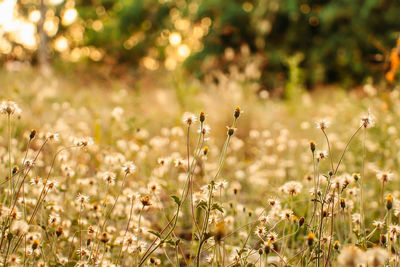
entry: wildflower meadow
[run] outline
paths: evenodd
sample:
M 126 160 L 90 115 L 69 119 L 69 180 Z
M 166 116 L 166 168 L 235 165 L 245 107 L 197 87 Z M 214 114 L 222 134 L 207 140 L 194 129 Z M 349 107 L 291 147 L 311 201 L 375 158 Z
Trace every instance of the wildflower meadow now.
M 278 267 L 400 267 L 400 62 L 399 1 L 223 0 L 0 0 L 0 266 L 131 267 L 153 266 Z

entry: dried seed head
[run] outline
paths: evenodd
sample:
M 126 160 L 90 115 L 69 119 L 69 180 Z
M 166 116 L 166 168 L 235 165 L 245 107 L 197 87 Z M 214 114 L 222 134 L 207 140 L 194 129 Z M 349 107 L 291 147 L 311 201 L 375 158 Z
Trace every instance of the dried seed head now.
M 2 101 L 2 103 L 0 105 L 0 113 L 2 114 L 6 114 L 11 115 L 16 114 L 18 117 L 22 112 L 21 110 L 16 103 L 10 100 L 6 100 L 8 101 Z
M 330 121 L 326 119 L 322 119 L 316 122 L 317 126 L 317 128 L 318 128 L 324 131 L 324 130 L 328 128 L 330 124 Z
M 151 206 L 151 203 L 150 198 L 147 194 L 146 196 L 144 196 L 140 198 L 140 202 L 141 202 L 143 206 Z

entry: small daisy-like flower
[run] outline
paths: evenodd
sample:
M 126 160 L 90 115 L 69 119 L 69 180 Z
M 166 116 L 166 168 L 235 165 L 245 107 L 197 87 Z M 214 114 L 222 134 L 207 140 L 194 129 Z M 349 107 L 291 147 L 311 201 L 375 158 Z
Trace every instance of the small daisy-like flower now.
M 355 224 L 361 224 L 361 215 L 358 213 L 354 213 L 352 216 L 352 222 Z
M 29 159 L 29 158 L 27 159 L 23 159 L 23 162 L 22 162 L 25 167 L 33 167 L 35 163 L 34 159 Z
M 54 226 L 59 225 L 61 221 L 60 216 L 52 214 L 49 215 L 48 223 L 50 226 Z
M 75 139 L 74 143 L 76 146 L 84 148 L 85 147 L 92 145 L 94 143 L 92 138 L 88 137 L 84 138 L 81 138 Z
M 388 231 L 391 235 L 396 236 L 400 234 L 400 227 L 399 225 L 395 225 L 393 224 L 388 226 Z
M 11 231 L 12 232 L 16 235 L 24 235 L 24 234 L 28 233 L 29 225 L 24 221 L 17 221 L 12 224 Z
M 31 178 L 30 183 L 31 185 L 35 185 L 40 186 L 44 183 L 42 183 L 42 178 L 35 176 L 37 177 Z
M 288 194 L 291 196 L 295 196 L 301 192 L 303 185 L 300 183 L 295 181 L 291 181 L 286 183 L 282 186 L 279 188 L 281 192 Z
M 14 115 L 19 115 L 23 112 L 21 110 L 16 103 L 10 100 L 6 100 L 8 101 L 2 101 L 2 103 L 0 105 L 0 113 L 2 114 Z
M 268 204 L 272 207 L 281 205 L 280 204 L 280 201 L 276 198 L 269 198 L 268 200 Z
M 267 241 L 268 241 L 272 243 L 276 242 L 278 238 L 278 234 L 275 232 L 270 232 L 266 235 Z
M 56 189 L 59 183 L 58 182 L 53 180 L 49 180 L 48 182 L 47 180 L 47 184 L 46 182 L 48 192 L 49 192 L 55 189 L 55 187 Z
M 217 182 L 216 181 L 215 188 L 218 190 L 222 189 L 220 190 L 222 190 L 226 188 L 228 184 L 229 183 L 225 180 Z
M 291 219 L 293 215 L 293 211 L 289 209 L 285 209 L 281 211 L 280 215 L 281 219 L 291 220 L 289 219 Z
M 264 225 L 268 224 L 271 220 L 272 219 L 268 216 L 262 215 L 264 216 L 260 216 L 259 219 L 260 224 Z
M 328 155 L 327 151 L 323 150 L 318 150 L 316 153 L 318 159 L 321 160 L 325 159 L 329 156 Z
M 102 175 L 101 175 L 103 180 L 104 180 L 107 185 L 114 185 L 115 183 L 116 175 L 112 172 L 107 171 L 107 172 L 102 173 Z
M 380 220 L 374 220 L 373 222 L 373 226 L 379 229 L 383 229 L 385 225 L 385 222 Z
M 374 116 L 369 113 L 367 114 L 362 116 L 361 118 L 360 127 L 363 126 L 361 127 L 368 128 L 373 127 L 375 124 L 375 120 Z
M 129 161 L 125 163 L 122 168 L 123 172 L 127 173 L 125 174 L 130 174 L 134 172 L 136 170 L 136 166 L 133 162 Z
M 331 124 L 329 120 L 325 119 L 320 119 L 322 120 L 319 120 L 316 122 L 317 128 L 323 130 L 327 129 L 330 125 Z
M 183 116 L 183 122 L 188 125 L 190 125 L 196 122 L 197 121 L 197 117 L 194 114 L 190 113 L 185 113 Z
M 377 179 L 383 183 L 385 183 L 392 180 L 394 176 L 394 174 L 386 171 L 378 171 L 376 175 Z
M 149 191 L 153 194 L 157 194 L 161 191 L 161 187 L 158 183 L 152 182 L 153 183 L 149 183 L 148 186 Z
M 19 256 L 15 255 L 10 255 L 7 262 L 8 262 L 8 265 L 11 266 L 19 265 L 21 262 L 21 260 Z
M 255 229 L 255 234 L 261 238 L 262 238 L 266 235 L 266 231 L 264 226 L 257 226 L 256 231 Z
M 16 219 L 20 218 L 21 216 L 21 212 L 18 211 L 16 207 L 14 207 L 11 211 L 10 209 L 9 216 L 10 217 L 15 220 Z
M 201 134 L 205 135 L 209 134 L 211 129 L 210 126 L 206 125 L 205 125 L 201 128 L 199 128 L 197 132 L 199 133 L 203 133 Z
M 206 262 L 211 265 L 212 264 L 214 259 L 213 255 L 210 255 L 206 257 Z
M 89 199 L 89 197 L 80 193 L 79 193 L 76 199 L 77 202 L 81 204 L 83 204 L 88 203 Z
M 88 256 L 90 255 L 90 251 L 88 249 L 84 248 L 80 249 L 78 249 L 77 252 L 77 254 L 83 257 Z
M 50 141 L 54 141 L 55 142 L 59 141 L 59 135 L 58 133 L 48 132 L 45 137 L 47 139 Z

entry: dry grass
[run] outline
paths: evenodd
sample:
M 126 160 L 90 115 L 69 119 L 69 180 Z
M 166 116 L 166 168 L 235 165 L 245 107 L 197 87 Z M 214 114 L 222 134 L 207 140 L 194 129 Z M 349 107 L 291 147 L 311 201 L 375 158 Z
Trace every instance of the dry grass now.
M 252 91 L 253 84 L 241 76 L 216 76 L 218 83 L 190 82 L 178 76 L 164 78 L 154 88 L 141 81 L 131 85 L 116 81 L 91 83 L 60 77 L 44 77 L 28 73 L 1 73 L 3 103 L 0 124 L 1 204 L 1 240 L 0 249 L 3 263 L 8 266 L 93 266 L 178 265 L 260 266 L 399 266 L 399 192 L 397 186 L 400 144 L 398 140 L 400 105 L 399 91 L 377 92 L 369 85 L 359 95 L 337 91 L 325 93 L 303 94 L 296 99 L 285 101 L 261 98 Z M 14 105 L 8 99 L 15 102 L 22 110 L 21 114 L 14 113 Z M 329 128 L 319 119 L 330 121 Z M 309 140 L 315 140 L 315 151 Z M 200 111 L 205 111 L 204 121 Z

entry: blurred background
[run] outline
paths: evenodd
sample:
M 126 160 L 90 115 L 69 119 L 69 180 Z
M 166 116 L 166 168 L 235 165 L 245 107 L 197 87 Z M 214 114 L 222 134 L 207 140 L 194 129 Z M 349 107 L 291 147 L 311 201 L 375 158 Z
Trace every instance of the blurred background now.
M 400 0 L 366 0 L 362 1 L 348 0 L 247 0 L 98 0 L 0 0 L 0 62 L 4 69 L 16 70 L 30 66 L 61 71 L 90 69 L 107 77 L 129 77 L 138 73 L 165 72 L 181 72 L 186 77 L 212 82 L 221 73 L 244 73 L 247 80 L 254 82 L 254 91 L 285 96 L 292 94 L 291 86 L 309 89 L 328 84 L 339 84 L 345 88 L 354 88 L 371 80 L 375 83 L 395 84 L 398 73 L 400 42 L 396 43 L 400 35 Z

